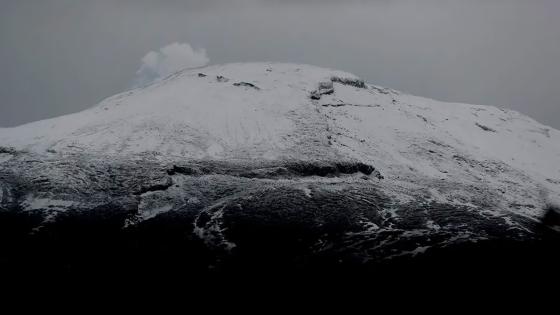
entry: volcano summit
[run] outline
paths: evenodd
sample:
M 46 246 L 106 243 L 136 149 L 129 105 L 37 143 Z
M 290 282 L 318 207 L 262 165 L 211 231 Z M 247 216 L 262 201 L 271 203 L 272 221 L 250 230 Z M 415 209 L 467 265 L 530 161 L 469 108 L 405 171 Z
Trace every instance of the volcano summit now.
M 5 256 L 0 261 L 0 267 L 21 270 L 57 270 L 70 273 L 114 273 L 151 270 L 189 275 L 199 272 L 217 274 L 233 271 L 279 270 L 288 272 L 318 270 L 358 270 L 370 275 L 386 268 L 477 266 L 483 268 L 519 267 L 527 263 L 556 262 L 557 235 L 554 224 L 541 224 L 541 218 L 554 207 L 560 195 L 560 132 L 514 111 L 494 107 L 440 102 L 372 85 L 349 73 L 305 65 L 266 63 L 219 65 L 181 71 L 153 84 L 111 97 L 86 111 L 0 130 L 0 245 Z

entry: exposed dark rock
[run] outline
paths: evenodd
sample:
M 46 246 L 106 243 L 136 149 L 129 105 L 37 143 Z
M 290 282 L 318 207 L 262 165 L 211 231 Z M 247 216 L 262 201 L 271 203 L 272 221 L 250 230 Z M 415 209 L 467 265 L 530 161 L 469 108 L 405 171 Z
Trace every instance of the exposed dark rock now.
M 318 161 L 316 162 L 294 162 L 286 165 L 287 169 L 301 176 L 318 176 L 322 177 L 337 176 L 341 174 L 354 174 L 359 172 L 368 175 L 372 174 L 375 170 L 375 167 L 359 162 L 326 162 Z
M 345 85 L 353 86 L 355 87 L 364 89 L 368 87 L 367 86 L 366 84 L 363 80 L 359 79 L 349 78 L 344 78 L 333 76 L 332 78 L 331 76 L 331 81 Z
M 172 168 L 167 170 L 168 175 L 174 175 L 178 173 L 180 174 L 187 175 L 200 175 L 204 173 L 198 168 L 193 166 L 183 166 L 173 165 L 173 167 Z
M 340 103 L 336 103 L 334 104 L 321 104 L 321 106 L 326 107 L 339 107 L 348 106 L 352 104 Z
M 254 169 L 239 173 L 239 177 L 252 178 L 263 178 L 261 179 L 268 178 L 288 177 L 291 175 L 288 169 L 284 167 L 271 167 L 269 168 L 264 168 Z
M 372 108 L 375 107 L 379 107 L 381 106 L 377 104 L 373 105 L 367 104 L 366 105 L 360 104 L 340 103 L 333 103 L 335 104 L 327 103 L 323 103 L 325 104 L 321 104 L 321 106 L 326 107 L 341 107 L 345 106 L 362 107 L 368 107 Z
M 134 195 L 141 195 L 148 192 L 161 191 L 163 191 L 167 189 L 173 185 L 173 183 L 172 179 L 168 177 L 161 183 L 156 183 L 152 185 L 148 186 L 145 186 L 141 187 L 139 191 L 135 192 L 134 191 Z
M 229 81 L 229 79 L 223 76 L 220 75 L 216 77 L 217 81 L 223 83 L 225 83 Z
M 4 153 L 5 154 L 11 154 L 13 155 L 17 153 L 18 152 L 15 148 L 9 147 L 0 146 L 0 154 Z
M 252 88 L 256 90 L 260 90 L 260 88 L 251 83 L 245 82 L 238 82 L 233 84 L 235 86 L 240 86 Z
M 314 100 L 318 100 L 321 99 L 321 95 L 316 91 L 312 91 L 310 94 L 310 98 Z
M 492 132 L 498 132 L 495 129 L 488 127 L 478 123 L 476 123 L 476 127 L 477 126 L 483 130 L 485 131 Z
M 417 117 L 421 119 L 426 123 L 428 123 L 428 122 L 427 118 L 421 115 L 417 115 Z
M 332 82 L 333 81 L 322 81 L 324 82 L 319 82 L 318 86 L 318 90 L 323 92 L 323 94 L 329 94 L 334 92 L 334 86 Z
M 174 165 L 167 170 L 167 174 L 172 175 L 180 174 L 189 176 L 220 175 L 236 176 L 248 178 L 279 178 L 277 177 L 290 178 L 304 176 L 336 177 L 342 174 L 350 174 L 361 173 L 370 175 L 376 171 L 374 167 L 365 163 L 350 161 L 337 162 L 325 161 L 288 161 L 280 163 L 267 163 L 252 165 L 251 164 L 219 162 L 200 161 L 187 165 Z
M 375 86 L 371 86 L 371 90 L 372 89 L 381 94 L 389 95 L 392 91 L 388 89 L 384 88 L 377 87 Z M 394 99 L 392 101 L 394 105 L 396 102 L 396 100 Z
M 334 86 L 332 81 L 326 81 L 322 82 L 319 82 L 317 90 L 312 91 L 310 94 L 310 98 L 315 100 L 319 100 L 320 99 L 322 95 L 329 95 L 334 93 Z

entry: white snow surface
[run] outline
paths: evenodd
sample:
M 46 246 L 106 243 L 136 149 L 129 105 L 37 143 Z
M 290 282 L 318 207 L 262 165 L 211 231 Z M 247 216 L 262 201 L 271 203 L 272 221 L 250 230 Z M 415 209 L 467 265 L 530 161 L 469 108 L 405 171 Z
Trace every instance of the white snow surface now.
M 370 85 L 358 87 L 334 81 L 334 93 L 321 95 L 319 101 L 309 97 L 321 82 L 330 82 L 333 77 L 356 80 L 356 76 L 344 72 L 305 65 L 272 63 L 236 63 L 181 71 L 155 84 L 116 95 L 85 111 L 10 128 L 0 128 L 0 146 L 46 154 L 62 154 L 68 152 L 80 152 L 103 155 L 133 156 L 142 153 L 153 153 L 164 159 L 256 159 L 273 160 L 296 159 L 354 159 L 373 165 L 390 179 L 405 176 L 421 176 L 435 179 L 483 183 L 499 189 L 504 183 L 515 182 L 530 185 L 531 191 L 544 190 L 553 198 L 560 196 L 560 131 L 544 125 L 515 111 L 488 106 L 440 102 Z M 438 192 L 436 198 L 454 200 Z M 240 82 L 252 83 L 255 87 L 234 84 Z

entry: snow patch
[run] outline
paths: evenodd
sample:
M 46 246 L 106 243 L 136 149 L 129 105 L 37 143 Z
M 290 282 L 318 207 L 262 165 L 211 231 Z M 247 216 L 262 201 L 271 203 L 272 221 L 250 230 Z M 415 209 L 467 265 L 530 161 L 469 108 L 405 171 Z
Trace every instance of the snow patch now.
M 193 233 L 201 239 L 207 244 L 220 247 L 227 251 L 230 251 L 236 247 L 236 244 L 227 240 L 224 235 L 226 228 L 222 227 L 222 223 L 224 214 L 224 210 L 227 205 L 223 205 L 217 210 L 204 211 L 195 219 Z M 202 216 L 210 216 L 207 222 L 202 223 L 201 220 Z
M 26 197 L 25 201 L 21 203 L 24 211 L 38 210 L 45 209 L 49 209 L 53 210 L 55 209 L 64 210 L 76 205 L 78 204 L 74 201 L 64 200 L 60 200 L 47 198 L 37 197 L 31 195 Z

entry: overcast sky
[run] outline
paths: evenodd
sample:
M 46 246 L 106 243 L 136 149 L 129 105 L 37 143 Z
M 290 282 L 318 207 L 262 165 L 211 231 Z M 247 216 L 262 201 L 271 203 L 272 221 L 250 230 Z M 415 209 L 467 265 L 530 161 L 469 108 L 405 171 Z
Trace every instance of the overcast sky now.
M 544 123 L 560 129 L 560 0 L 303 0 L 160 0 L 156 1 L 138 0 L 0 0 L 0 126 L 5 127 L 82 110 L 95 104 L 104 98 L 129 88 L 148 73 L 158 73 L 152 66 L 164 64 L 158 57 L 182 47 L 188 54 L 196 56 L 196 62 L 219 63 L 253 61 L 276 61 L 305 63 L 334 68 L 351 72 L 372 83 L 435 99 L 508 107 L 527 114 Z M 176 42 L 184 44 L 161 48 Z

